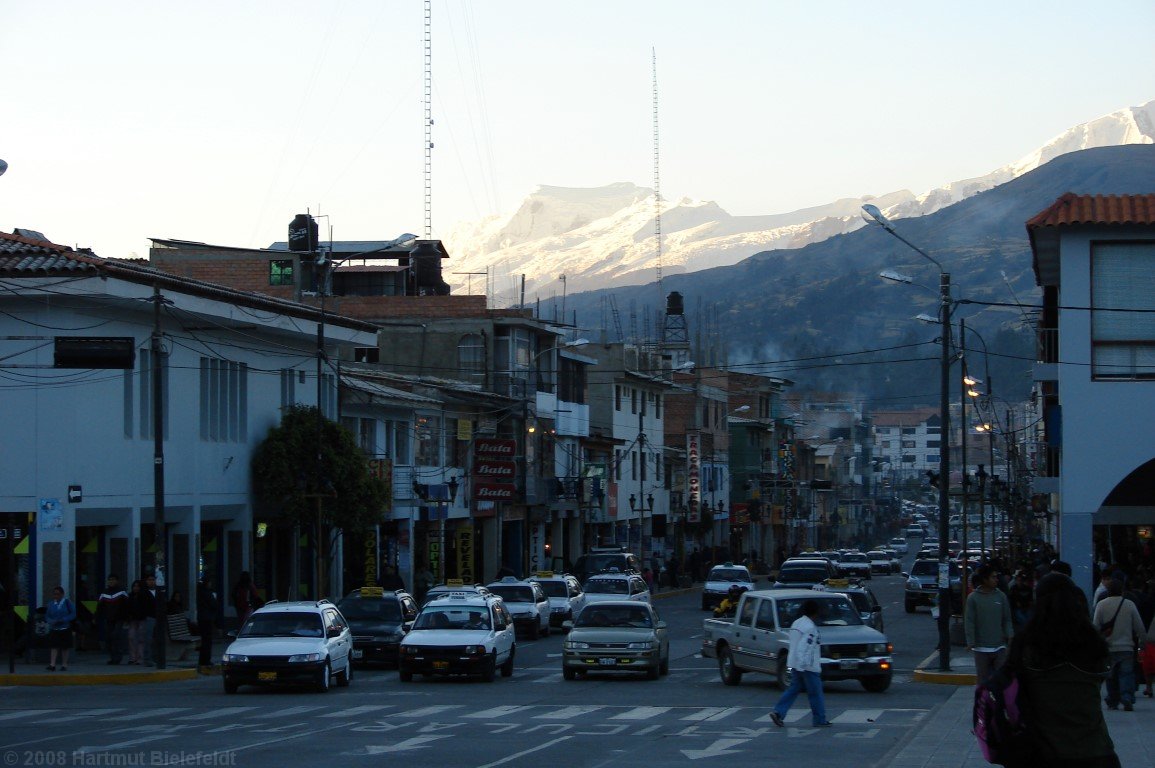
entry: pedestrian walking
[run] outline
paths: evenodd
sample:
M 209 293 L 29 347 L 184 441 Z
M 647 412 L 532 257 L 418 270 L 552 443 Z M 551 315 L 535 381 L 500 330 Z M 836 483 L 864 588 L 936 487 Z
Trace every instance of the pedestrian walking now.
M 791 624 L 787 666 L 792 672 L 790 684 L 771 712 L 771 719 L 779 728 L 784 726 L 784 717 L 799 694 L 804 689 L 807 693 L 814 727 L 828 727 L 832 725 L 826 718 L 821 674 L 820 638 L 816 621 L 821 611 L 817 600 L 809 599 L 803 602 L 800 616 Z
M 198 665 L 198 673 L 203 674 L 209 674 L 212 670 L 212 648 L 215 627 L 220 615 L 220 604 L 217 594 L 214 590 L 211 577 L 205 575 L 197 585 L 196 596 L 197 626 L 200 638 Z
M 1135 651 L 1138 638 L 1145 637 L 1146 631 L 1137 608 L 1133 602 L 1123 596 L 1123 582 L 1117 579 L 1110 579 L 1107 594 L 1096 604 L 1092 622 L 1107 642 L 1110 656 L 1110 669 L 1106 682 L 1106 695 L 1105 702 L 1108 709 L 1117 709 L 1121 702 L 1125 711 L 1133 711 L 1136 687 L 1135 668 Z
M 1024 628 L 1012 641 L 1007 661 L 1020 683 L 1019 703 L 1024 706 L 1035 742 L 1031 758 L 1017 763 L 1006 763 L 1007 768 L 1037 768 L 1041 766 L 1069 768 L 1119 768 L 1120 764 L 1099 703 L 1099 690 L 1109 663 L 1108 645 L 1090 621 L 1087 600 L 1082 590 L 1066 575 L 1052 571 L 1037 582 L 1034 609 Z
M 105 588 L 98 598 L 98 616 L 104 625 L 109 656 L 108 664 L 117 665 L 121 663 L 126 642 L 125 629 L 127 618 L 127 595 L 120 585 L 117 574 L 108 574 Z
M 58 654 L 61 662 L 60 668 L 63 672 L 67 670 L 69 652 L 73 645 L 72 623 L 77 619 L 76 607 L 65 596 L 63 586 L 57 586 L 52 591 L 52 599 L 45 610 L 49 631 L 47 642 L 50 653 L 48 671 L 56 671 Z
M 967 648 L 974 653 L 976 683 L 982 684 L 990 674 L 1002 666 L 1006 659 L 1009 645 L 1014 632 L 1009 597 L 997 587 L 999 574 L 991 564 L 980 566 L 976 574 L 978 588 L 968 596 L 964 611 L 964 623 Z
M 1020 569 L 1016 574 L 1008 592 L 1011 606 L 1013 626 L 1016 632 L 1026 623 L 1033 605 L 1034 595 L 1034 586 L 1030 579 L 1029 574 L 1026 570 Z
M 263 603 L 253 582 L 251 575 L 248 571 L 242 571 L 231 592 L 231 598 L 236 611 L 239 622 L 239 626 L 243 626 L 252 612 L 263 605 Z

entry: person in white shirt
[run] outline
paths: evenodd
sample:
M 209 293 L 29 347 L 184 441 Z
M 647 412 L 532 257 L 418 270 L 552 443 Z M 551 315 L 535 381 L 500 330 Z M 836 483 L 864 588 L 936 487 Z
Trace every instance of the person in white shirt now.
M 820 638 L 815 620 L 820 615 L 820 606 L 816 600 L 810 599 L 802 604 L 802 615 L 790 625 L 790 645 L 787 658 L 787 665 L 793 673 L 790 685 L 780 698 L 771 713 L 771 719 L 779 728 L 784 726 L 784 717 L 801 691 L 805 689 L 807 693 L 814 727 L 828 727 L 832 725 L 826 718 L 821 676 Z
M 1136 605 L 1130 600 L 1123 597 L 1123 583 L 1113 578 L 1109 583 L 1108 594 L 1095 606 L 1092 623 L 1107 638 L 1111 667 L 1106 683 L 1106 693 L 1105 702 L 1108 708 L 1114 710 L 1122 703 L 1124 711 L 1133 711 L 1136 691 L 1134 659 L 1138 639 L 1145 637 L 1145 629 Z

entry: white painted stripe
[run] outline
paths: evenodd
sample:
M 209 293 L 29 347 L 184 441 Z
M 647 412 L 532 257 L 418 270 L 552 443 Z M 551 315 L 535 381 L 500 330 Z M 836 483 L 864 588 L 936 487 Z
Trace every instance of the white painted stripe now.
M 17 719 L 48 714 L 58 711 L 54 709 L 40 709 L 38 710 L 28 710 L 21 712 L 17 712 L 0 715 L 0 721 Z M 139 717 L 139 714 L 135 716 Z
M 303 705 L 254 715 L 252 719 L 271 719 L 296 716 L 296 715 L 324 708 L 324 705 Z
M 155 735 L 102 746 L 83 746 L 73 750 L 73 753 L 87 754 L 109 752 L 119 749 L 157 741 L 167 739 L 175 738 L 176 734 L 166 734 L 164 735 Z
M 191 708 L 185 707 L 166 707 L 162 708 L 152 708 L 147 710 L 147 717 L 149 719 L 161 716 L 165 716 L 189 710 Z M 109 718 L 108 719 L 114 721 L 139 721 L 146 717 L 142 711 L 137 711 L 131 713 Z
M 559 673 L 542 676 L 531 680 L 532 683 L 556 683 L 562 679 L 562 675 Z
M 123 711 L 123 708 L 112 708 L 108 709 L 101 709 L 89 710 L 70 715 L 53 716 L 50 724 L 77 720 L 94 717 L 102 717 L 106 715 Z
M 564 720 L 576 718 L 604 708 L 602 705 L 576 705 L 570 706 L 562 707 L 552 712 L 544 713 L 535 717 L 535 719 L 560 720 Z
M 849 709 L 840 714 L 831 721 L 836 724 L 862 724 L 872 721 L 877 721 L 885 710 L 879 709 Z
M 393 705 L 364 705 L 362 706 L 354 707 L 332 713 L 321 715 L 318 717 L 325 718 L 340 718 L 358 716 L 383 709 L 389 708 Z
M 533 708 L 529 706 L 507 705 L 509 706 L 499 706 L 473 713 L 466 714 L 462 716 L 463 718 L 478 719 L 498 719 L 525 710 Z
M 643 706 L 635 707 L 625 712 L 609 718 L 611 720 L 623 720 L 636 721 L 649 719 L 657 716 L 669 711 L 673 707 Z
M 465 705 L 434 705 L 403 712 L 390 714 L 390 717 L 417 718 L 425 717 L 438 714 L 449 711 L 462 708 Z
M 739 707 L 708 707 L 702 709 L 698 712 L 679 718 L 683 721 L 699 722 L 706 721 L 717 721 L 743 709 Z
M 810 711 L 808 706 L 793 707 L 783 718 L 784 722 L 793 723 L 797 722 L 805 717 L 809 716 Z M 772 722 L 771 715 L 769 711 L 767 714 L 756 719 L 755 722 Z
M 255 706 L 235 706 L 231 707 L 225 707 L 215 710 L 205 712 L 183 718 L 186 720 L 198 721 L 222 718 L 257 709 Z
M 481 766 L 478 768 L 491 768 L 517 759 L 531 753 L 545 749 L 571 738 L 571 736 L 563 736 L 542 744 Z

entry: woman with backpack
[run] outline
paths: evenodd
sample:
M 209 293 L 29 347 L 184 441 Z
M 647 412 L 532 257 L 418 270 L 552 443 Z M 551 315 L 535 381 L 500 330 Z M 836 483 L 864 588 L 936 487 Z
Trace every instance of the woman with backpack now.
M 1027 726 L 1033 737 L 1033 753 L 1024 761 L 1003 763 L 1010 768 L 1045 765 L 1051 768 L 1119 768 L 1120 764 L 1107 728 L 1100 699 L 1100 688 L 1110 667 L 1107 643 L 1092 623 L 1085 595 L 1070 578 L 1060 573 L 1050 573 L 1039 580 L 1036 590 L 1034 611 L 1021 632 L 1013 638 L 1007 664 L 1018 678 L 1021 688 L 1018 700 L 1023 706 Z

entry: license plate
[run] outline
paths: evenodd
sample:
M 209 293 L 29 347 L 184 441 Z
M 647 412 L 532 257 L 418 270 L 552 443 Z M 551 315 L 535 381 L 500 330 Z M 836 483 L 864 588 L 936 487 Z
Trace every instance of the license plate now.
M 361 659 L 363 656 L 363 651 L 355 648 L 352 652 L 352 659 Z
M 604 658 L 599 658 L 598 663 L 603 666 L 615 666 L 617 662 L 616 658 L 606 658 L 602 657 Z
M 840 669 L 856 669 L 858 666 L 858 661 L 854 659 L 844 659 L 840 661 Z
M 262 671 L 258 673 L 258 681 L 275 681 L 278 674 L 274 671 Z
M 449 661 L 434 661 L 432 665 L 434 669 L 448 669 L 449 665 Z

